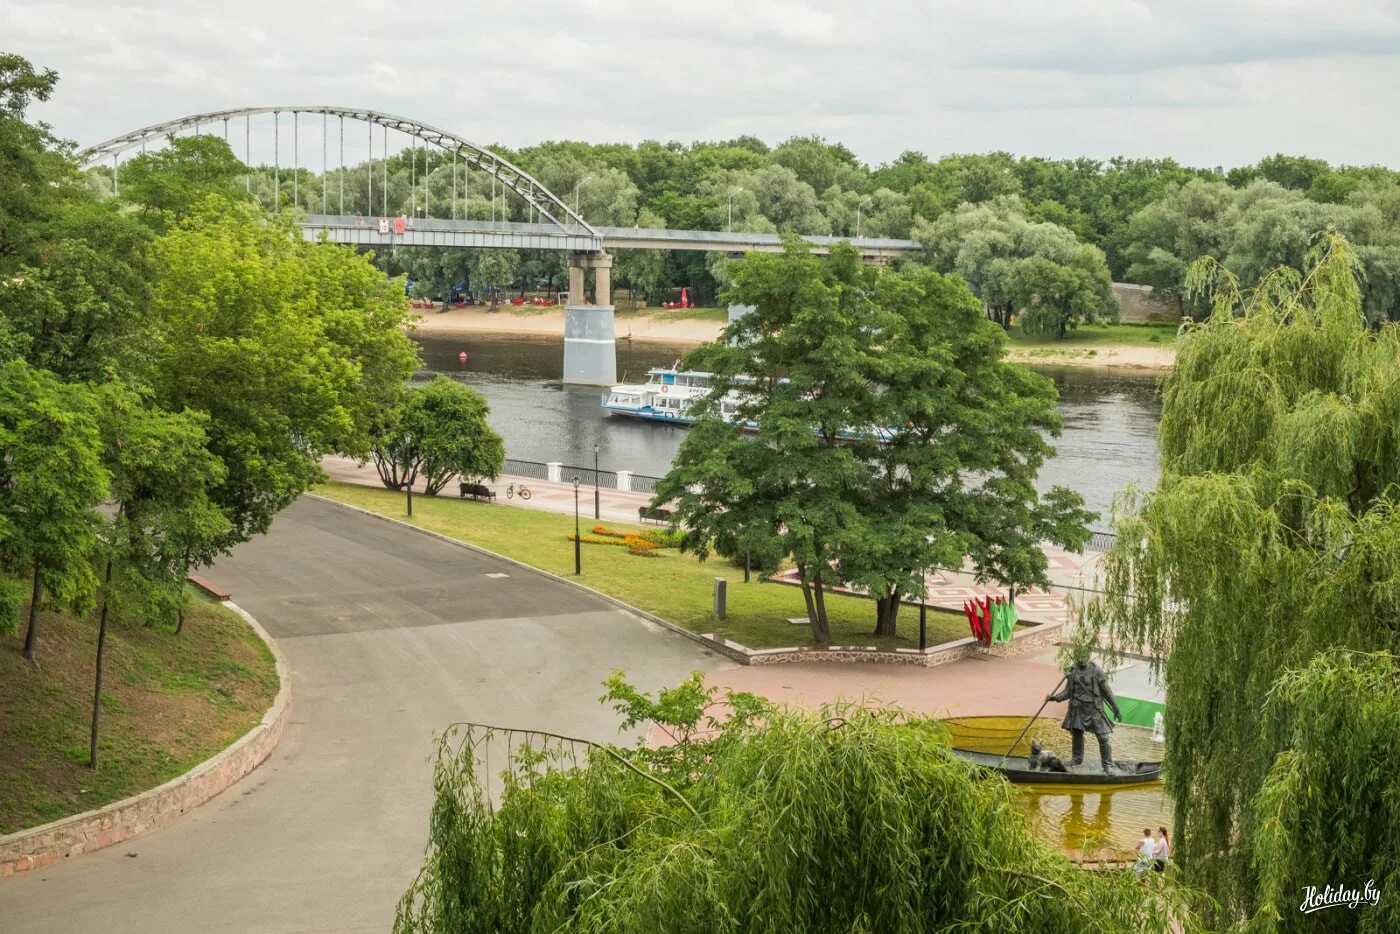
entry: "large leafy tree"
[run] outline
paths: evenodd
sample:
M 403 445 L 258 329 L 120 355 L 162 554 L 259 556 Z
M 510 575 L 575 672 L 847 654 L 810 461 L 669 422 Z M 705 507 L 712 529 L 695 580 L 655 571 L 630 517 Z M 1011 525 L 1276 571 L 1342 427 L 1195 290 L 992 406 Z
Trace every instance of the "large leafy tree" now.
M 687 355 L 685 366 L 714 372 L 711 394 L 697 405 L 698 424 L 687 435 L 668 474 L 657 487 L 656 502 L 677 501 L 677 518 L 685 529 L 684 547 L 702 554 L 760 542 L 764 552 L 777 551 L 795 561 L 816 642 L 830 642 L 824 593 L 838 579 L 832 566 L 860 517 L 849 491 L 860 486 L 867 471 L 857 451 L 845 442 L 848 431 L 868 424 L 873 390 L 865 377 L 867 366 L 860 289 L 869 282 L 849 247 L 837 250 L 831 263 L 823 262 L 793 240 L 782 255 L 752 255 L 737 266 L 726 300 L 756 308 L 726 329 L 726 342 L 706 345 Z M 721 414 L 722 398 L 743 380 L 740 403 L 730 419 Z M 739 425 L 756 424 L 757 438 L 746 441 Z
M 1079 243 L 1072 232 L 1057 225 L 1028 219 L 1019 198 L 1001 197 L 979 205 L 966 204 L 916 228 L 915 237 L 925 246 L 925 261 L 940 272 L 960 274 L 984 302 L 991 317 L 1008 327 L 1013 313 L 1019 313 L 1023 329 L 1033 333 L 1051 333 L 1063 338 L 1077 323 L 1102 319 L 1116 320 L 1118 306 L 1103 253 L 1091 245 Z
M 1365 731 L 1343 730 L 1324 739 L 1306 725 L 1320 696 L 1284 676 L 1329 648 L 1389 652 L 1400 650 L 1395 583 L 1400 570 L 1395 498 L 1400 482 L 1400 334 L 1394 326 L 1371 330 L 1364 320 L 1355 256 L 1346 241 L 1334 233 L 1317 241 L 1303 270 L 1278 269 L 1247 291 L 1214 260 L 1194 268 L 1192 285 L 1211 290 L 1216 301 L 1211 319 L 1187 337 L 1165 385 L 1160 440 L 1163 475 L 1154 493 L 1125 504 L 1116 519 L 1117 543 L 1105 562 L 1106 597 L 1090 607 L 1091 615 L 1131 646 L 1148 646 L 1164 663 L 1167 708 L 1166 783 L 1174 801 L 1178 859 L 1186 878 L 1205 887 L 1219 905 L 1215 920 L 1228 924 L 1268 906 L 1298 862 L 1258 847 L 1278 840 L 1268 823 L 1312 820 L 1279 813 L 1279 801 L 1297 801 L 1302 791 L 1289 770 L 1316 757 L 1312 744 L 1330 741 L 1337 776 L 1355 774 L 1360 787 L 1305 775 L 1308 808 L 1318 815 L 1361 808 L 1383 809 L 1380 782 L 1369 764 L 1374 751 Z M 1304 735 L 1312 737 L 1274 779 L 1273 792 L 1260 798 L 1273 766 Z M 1259 715 L 1277 689 L 1285 693 L 1263 724 Z M 1336 857 L 1356 866 L 1361 856 L 1349 851 Z
M 405 390 L 400 401 L 384 415 L 384 426 L 375 435 L 372 452 L 377 471 L 386 487 L 397 490 L 412 485 L 421 477 L 425 482 L 428 495 L 438 494 L 455 475 L 467 480 L 497 477 L 504 462 L 503 440 L 488 424 L 489 407 L 477 391 L 448 377 L 440 376 L 423 387 Z
M 322 477 L 318 461 L 327 453 L 369 456 L 372 425 L 414 369 L 417 352 L 402 330 L 409 312 L 400 286 L 349 249 L 302 241 L 286 220 L 268 218 L 253 205 L 213 198 L 154 244 L 158 277 L 150 307 L 164 334 L 153 377 L 154 402 L 169 411 L 190 410 L 208 415 L 209 448 L 221 459 L 226 472 L 211 494 L 231 521 L 226 545 L 266 530 L 275 514 Z
M 928 571 L 937 565 L 960 567 L 968 554 L 980 576 L 1017 588 L 1048 584 L 1044 542 L 1077 549 L 1087 542 L 1089 518 L 1078 495 L 1057 487 L 1041 498 L 1033 484 L 1040 467 L 1054 451 L 1046 437 L 1060 431 L 1053 385 L 1045 378 L 1003 359 L 1006 339 L 962 281 L 923 269 L 880 275 L 871 297 L 873 309 L 867 378 L 879 388 L 869 419 L 883 428 L 879 444 L 868 438 L 855 446 L 870 465 L 869 482 L 858 493 L 859 535 L 848 538 L 839 563 L 844 577 L 877 598 L 876 635 L 894 636 L 900 599 L 923 599 Z
M 945 730 L 937 721 L 870 706 L 793 711 L 733 691 L 723 699 L 730 715 L 717 719 L 715 694 L 696 677 L 651 699 L 614 677 L 607 693 L 628 727 L 655 722 L 677 740 L 663 749 L 625 749 L 556 736 L 460 724 L 445 733 L 439 747 L 428 849 L 420 873 L 398 904 L 396 932 L 562 930 L 619 934 L 734 934 L 751 931 L 850 931 L 917 932 L 933 930 L 1155 932 L 1196 930 L 1174 890 L 1142 886 L 1129 874 L 1088 873 L 1030 834 L 1010 786 L 952 755 Z M 483 763 L 492 748 L 507 751 L 500 792 L 488 787 Z

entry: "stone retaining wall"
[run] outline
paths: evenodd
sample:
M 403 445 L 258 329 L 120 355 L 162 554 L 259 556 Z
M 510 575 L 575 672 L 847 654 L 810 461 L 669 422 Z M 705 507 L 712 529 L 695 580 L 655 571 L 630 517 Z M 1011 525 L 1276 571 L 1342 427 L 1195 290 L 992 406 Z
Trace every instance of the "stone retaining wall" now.
M 279 647 L 253 617 L 230 601 L 223 604 L 241 615 L 272 651 L 280 684 L 278 694 L 259 724 L 226 749 L 180 776 L 156 788 L 106 806 L 16 833 L 0 836 L 0 878 L 33 869 L 46 867 L 66 858 L 115 844 L 170 822 L 228 788 L 265 761 L 280 740 L 291 704 L 290 669 Z
M 982 654 L 998 657 L 1018 656 L 1034 649 L 1057 644 L 1063 624 L 1054 622 L 1019 625 L 1013 633 L 1011 642 L 984 648 L 970 636 L 923 649 L 897 649 L 893 651 L 864 646 L 802 646 L 762 649 L 753 649 L 714 634 L 702 634 L 698 639 L 728 657 L 745 665 L 771 665 L 815 662 L 838 663 L 875 663 L 931 667 Z

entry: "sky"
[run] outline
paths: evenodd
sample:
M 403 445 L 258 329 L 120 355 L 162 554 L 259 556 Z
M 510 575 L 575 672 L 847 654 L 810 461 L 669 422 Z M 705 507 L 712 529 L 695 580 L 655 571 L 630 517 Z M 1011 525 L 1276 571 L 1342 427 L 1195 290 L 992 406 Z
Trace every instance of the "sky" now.
M 420 0 L 408 5 L 365 0 L 242 0 L 232 3 L 96 0 L 0 0 L 0 50 L 18 53 L 61 75 L 55 98 L 31 111 L 63 136 L 88 146 L 136 128 L 195 113 L 250 106 L 331 105 L 393 113 L 447 129 L 475 142 L 517 147 L 552 138 L 608 142 L 717 139 L 751 133 L 771 143 L 811 133 L 845 144 L 872 166 L 912 149 L 931 155 L 999 150 L 1048 157 L 1170 156 L 1185 164 L 1229 168 L 1278 152 L 1319 157 L 1335 163 L 1400 165 L 1400 0 L 1244 0 L 1136 2 L 1125 0 L 804 2 L 800 0 Z

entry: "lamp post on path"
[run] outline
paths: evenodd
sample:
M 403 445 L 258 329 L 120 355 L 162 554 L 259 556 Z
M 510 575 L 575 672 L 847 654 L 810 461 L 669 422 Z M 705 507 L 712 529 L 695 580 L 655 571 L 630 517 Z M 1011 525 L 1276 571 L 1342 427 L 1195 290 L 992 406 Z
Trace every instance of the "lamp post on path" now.
M 580 482 L 579 478 L 576 474 L 572 479 L 575 496 L 575 575 L 581 575 L 581 544 L 579 514 L 579 488 Z
M 595 457 L 594 484 L 595 512 L 595 520 L 601 520 L 600 511 L 599 470 L 599 454 L 600 446 L 598 442 L 593 443 L 593 450 Z

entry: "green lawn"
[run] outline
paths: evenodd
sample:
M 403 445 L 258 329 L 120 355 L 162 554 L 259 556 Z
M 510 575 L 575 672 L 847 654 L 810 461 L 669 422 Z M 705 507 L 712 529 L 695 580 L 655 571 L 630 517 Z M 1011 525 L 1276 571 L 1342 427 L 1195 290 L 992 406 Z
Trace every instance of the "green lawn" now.
M 668 548 L 655 557 L 635 557 L 619 546 L 583 544 L 581 583 L 695 632 L 713 632 L 755 648 L 811 644 L 809 628 L 788 623 L 788 618 L 807 616 L 799 588 L 781 584 L 743 583 L 743 570 L 715 557 L 704 563 Z M 412 521 L 404 515 L 404 496 L 381 489 L 333 482 L 316 489 L 318 494 L 412 523 L 565 577 L 573 574 L 573 544 L 565 537 L 573 530 L 573 516 L 448 498 L 415 497 Z M 876 640 L 868 634 L 874 625 L 874 606 L 870 600 L 835 594 L 826 599 L 834 643 L 902 647 L 918 647 L 918 609 L 908 606 L 901 612 L 897 638 Z M 931 608 L 928 613 L 928 644 L 932 645 L 969 635 L 963 615 Z M 729 579 L 727 619 L 719 621 L 712 614 L 712 590 L 716 575 Z M 609 525 L 621 531 L 636 530 L 638 525 Z
M 1050 335 L 1026 335 L 1017 324 L 1009 331 L 1012 350 L 1054 350 L 1079 351 L 1113 347 L 1141 347 L 1170 348 L 1175 345 L 1178 325 L 1174 323 L 1164 324 L 1149 323 L 1139 324 L 1120 323 L 1116 324 L 1083 324 L 1062 340 Z
M 637 311 L 633 311 L 629 303 L 623 302 L 616 306 L 615 316 L 624 319 L 633 319 L 641 317 L 652 317 L 660 319 L 689 320 L 710 320 L 724 323 L 728 322 L 728 310 L 724 307 L 704 307 L 684 309 L 667 310 L 657 306 L 639 308 Z
M 110 623 L 105 651 L 98 770 L 87 768 L 96 629 L 95 620 L 42 613 L 35 661 L 21 658 L 22 631 L 0 638 L 0 835 L 101 806 L 162 784 L 212 756 L 256 725 L 272 702 L 278 686 L 273 655 L 239 615 L 208 600 L 191 596 L 182 633 L 176 636 L 169 626 L 149 627 L 118 620 Z

